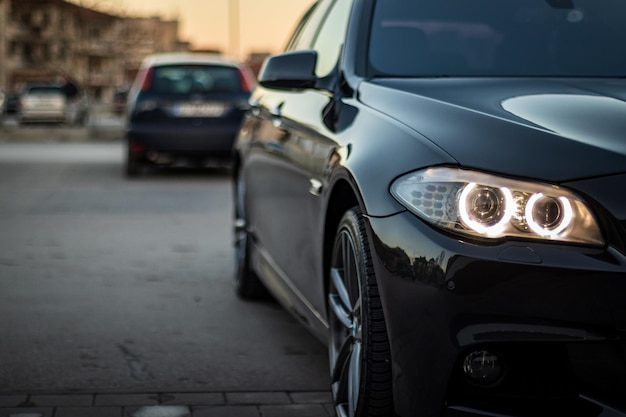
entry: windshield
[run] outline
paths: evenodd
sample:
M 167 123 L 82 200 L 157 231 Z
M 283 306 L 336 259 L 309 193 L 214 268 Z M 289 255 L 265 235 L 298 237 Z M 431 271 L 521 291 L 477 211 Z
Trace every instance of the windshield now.
M 626 76 L 626 0 L 380 0 L 376 2 L 370 38 L 369 51 L 370 70 L 373 76 L 429 77 L 434 76 L 596 76 L 604 77 Z

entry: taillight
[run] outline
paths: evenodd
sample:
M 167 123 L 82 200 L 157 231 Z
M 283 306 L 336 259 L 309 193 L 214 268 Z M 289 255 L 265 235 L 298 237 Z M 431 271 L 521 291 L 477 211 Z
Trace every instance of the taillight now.
M 146 91 L 150 89 L 152 81 L 154 71 L 153 67 L 149 69 L 145 69 L 141 71 L 143 72 L 141 76 L 143 79 L 141 83 L 141 91 Z
M 146 149 L 146 145 L 142 143 L 137 142 L 133 142 L 130 146 L 130 151 L 133 153 L 141 153 L 145 151 Z
M 250 69 L 245 66 L 241 66 L 243 67 L 239 67 L 238 72 L 242 88 L 246 93 L 252 91 L 256 83 L 256 79 L 254 75 Z

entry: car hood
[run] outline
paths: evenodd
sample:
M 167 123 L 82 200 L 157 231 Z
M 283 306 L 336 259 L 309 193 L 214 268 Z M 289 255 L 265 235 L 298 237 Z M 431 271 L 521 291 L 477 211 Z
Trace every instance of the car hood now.
M 379 79 L 362 83 L 359 89 L 359 98 L 363 104 L 392 117 L 416 131 L 418 140 L 429 140 L 451 156 L 460 166 L 520 177 L 532 178 L 558 183 L 626 172 L 626 80 L 614 79 L 469 79 Z

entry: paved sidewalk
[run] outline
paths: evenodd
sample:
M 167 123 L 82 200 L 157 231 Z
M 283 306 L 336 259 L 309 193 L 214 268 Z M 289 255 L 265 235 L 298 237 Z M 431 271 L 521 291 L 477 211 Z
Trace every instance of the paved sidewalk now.
M 276 392 L 234 392 L 123 394 L 64 394 L 60 395 L 50 394 L 0 394 L 0 417 L 329 417 L 334 416 L 330 392 Z

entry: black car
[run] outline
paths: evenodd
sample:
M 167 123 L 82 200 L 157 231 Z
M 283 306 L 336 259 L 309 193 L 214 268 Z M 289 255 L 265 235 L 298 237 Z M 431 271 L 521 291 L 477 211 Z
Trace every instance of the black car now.
M 208 164 L 229 164 L 234 141 L 241 124 L 244 113 L 247 109 L 250 92 L 256 82 L 252 73 L 244 64 L 228 60 L 209 54 L 174 53 L 150 55 L 143 62 L 128 96 L 127 113 L 127 157 L 124 172 L 129 176 L 134 176 L 142 172 L 142 168 L 148 164 L 168 166 L 180 164 L 203 167 Z
M 8 94 L 5 99 L 5 103 L 4 112 L 8 115 L 14 115 L 18 113 L 19 111 L 19 94 L 15 93 L 11 93 L 13 94 Z
M 626 1 L 605 0 L 319 0 L 300 23 L 284 53 L 267 58 L 236 144 L 234 179 L 236 290 L 243 298 L 256 298 L 268 291 L 329 347 L 331 389 L 338 416 L 626 416 L 626 29 Z

